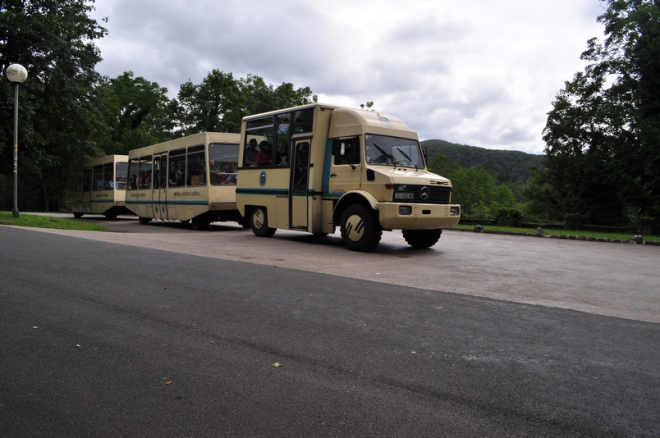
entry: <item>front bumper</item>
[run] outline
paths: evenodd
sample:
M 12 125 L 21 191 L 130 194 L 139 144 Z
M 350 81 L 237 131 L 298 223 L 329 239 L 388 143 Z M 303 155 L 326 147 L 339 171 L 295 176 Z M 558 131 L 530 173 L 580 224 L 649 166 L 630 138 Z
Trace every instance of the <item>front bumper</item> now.
M 417 204 L 389 202 L 387 203 L 380 203 L 376 206 L 379 213 L 379 220 L 380 224 L 383 229 L 422 230 L 431 229 L 450 228 L 455 226 L 460 221 L 460 205 L 456 204 Z

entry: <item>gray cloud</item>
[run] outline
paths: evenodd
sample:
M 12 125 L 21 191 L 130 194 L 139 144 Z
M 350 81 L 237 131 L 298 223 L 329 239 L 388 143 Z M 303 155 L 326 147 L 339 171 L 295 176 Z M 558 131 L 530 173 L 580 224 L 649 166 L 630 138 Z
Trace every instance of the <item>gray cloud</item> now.
M 578 59 L 589 38 L 602 35 L 602 27 L 595 19 L 603 10 L 598 0 L 557 0 L 549 4 L 524 0 L 474 0 L 466 2 L 411 0 L 404 3 L 393 0 L 337 0 L 331 4 L 304 0 L 230 0 L 216 1 L 96 0 L 96 19 L 107 16 L 109 35 L 98 42 L 104 60 L 98 67 L 99 72 L 112 78 L 130 70 L 169 89 L 172 98 L 187 79 L 199 83 L 213 68 L 233 73 L 236 78 L 255 73 L 270 83 L 292 82 L 296 87 L 308 86 L 325 102 L 357 107 L 368 100 L 375 101 L 376 109 L 401 118 L 424 139 L 439 138 L 463 144 L 540 153 L 543 149 L 541 133 L 554 96 L 571 76 L 585 65 Z

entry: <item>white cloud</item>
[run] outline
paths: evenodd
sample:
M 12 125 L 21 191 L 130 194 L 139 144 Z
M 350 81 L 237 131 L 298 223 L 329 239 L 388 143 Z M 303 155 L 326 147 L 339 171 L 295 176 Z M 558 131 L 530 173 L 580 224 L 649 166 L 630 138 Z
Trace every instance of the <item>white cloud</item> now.
M 602 26 L 595 21 L 603 10 L 599 0 L 556 0 L 552 2 L 531 2 L 527 0 L 472 0 L 460 3 L 443 0 L 379 0 L 337 0 L 331 3 L 308 0 L 230 0 L 216 1 L 96 0 L 95 18 L 108 17 L 109 35 L 98 42 L 104 60 L 98 67 L 98 71 L 113 78 L 129 70 L 168 89 L 172 98 L 187 79 L 199 83 L 213 68 L 233 73 L 236 78 L 254 74 L 275 85 L 289 81 L 297 87 L 309 86 L 322 102 L 358 107 L 363 102 L 374 101 L 376 109 L 401 118 L 424 139 L 438 138 L 482 147 L 542 153 L 541 132 L 555 95 L 572 75 L 585 66 L 579 58 L 589 38 L 602 35 Z

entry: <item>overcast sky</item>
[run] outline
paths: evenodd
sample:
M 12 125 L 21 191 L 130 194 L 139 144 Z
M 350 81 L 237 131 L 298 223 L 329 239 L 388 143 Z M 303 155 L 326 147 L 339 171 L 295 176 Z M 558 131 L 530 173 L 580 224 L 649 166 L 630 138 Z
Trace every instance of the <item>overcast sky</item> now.
M 579 59 L 588 39 L 602 36 L 603 26 L 596 21 L 605 5 L 597 0 L 462 0 L 330 0 L 97 0 L 92 16 L 108 29 L 108 35 L 97 42 L 104 60 L 96 68 L 102 74 L 114 78 L 129 70 L 168 89 L 170 98 L 175 97 L 184 81 L 199 84 L 214 68 L 241 78 L 254 73 L 270 84 L 293 83 L 296 88 L 309 86 L 321 102 L 355 107 L 372 100 L 377 111 L 401 118 L 424 140 L 437 139 L 493 149 L 517 150 L 533 153 L 543 153 L 542 131 L 555 96 L 567 80 L 586 65 Z

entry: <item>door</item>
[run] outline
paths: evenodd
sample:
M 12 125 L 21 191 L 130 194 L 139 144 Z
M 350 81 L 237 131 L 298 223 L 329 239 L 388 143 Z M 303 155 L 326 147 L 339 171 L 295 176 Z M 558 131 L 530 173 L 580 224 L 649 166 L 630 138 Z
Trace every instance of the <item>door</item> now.
M 168 175 L 167 158 L 167 154 L 163 154 L 159 155 L 154 155 L 153 159 L 152 196 L 153 197 L 154 213 L 155 218 L 164 219 L 168 219 L 167 208 L 167 181 Z
M 308 203 L 310 164 L 309 159 L 310 153 L 310 138 L 303 140 L 294 140 L 293 155 L 291 162 L 293 166 L 290 183 L 290 208 L 291 228 L 308 228 Z
M 360 189 L 362 169 L 360 149 L 360 138 L 356 136 L 350 137 L 334 139 L 332 143 L 332 156 L 330 168 L 328 195 L 334 198 L 339 198 L 349 191 Z

